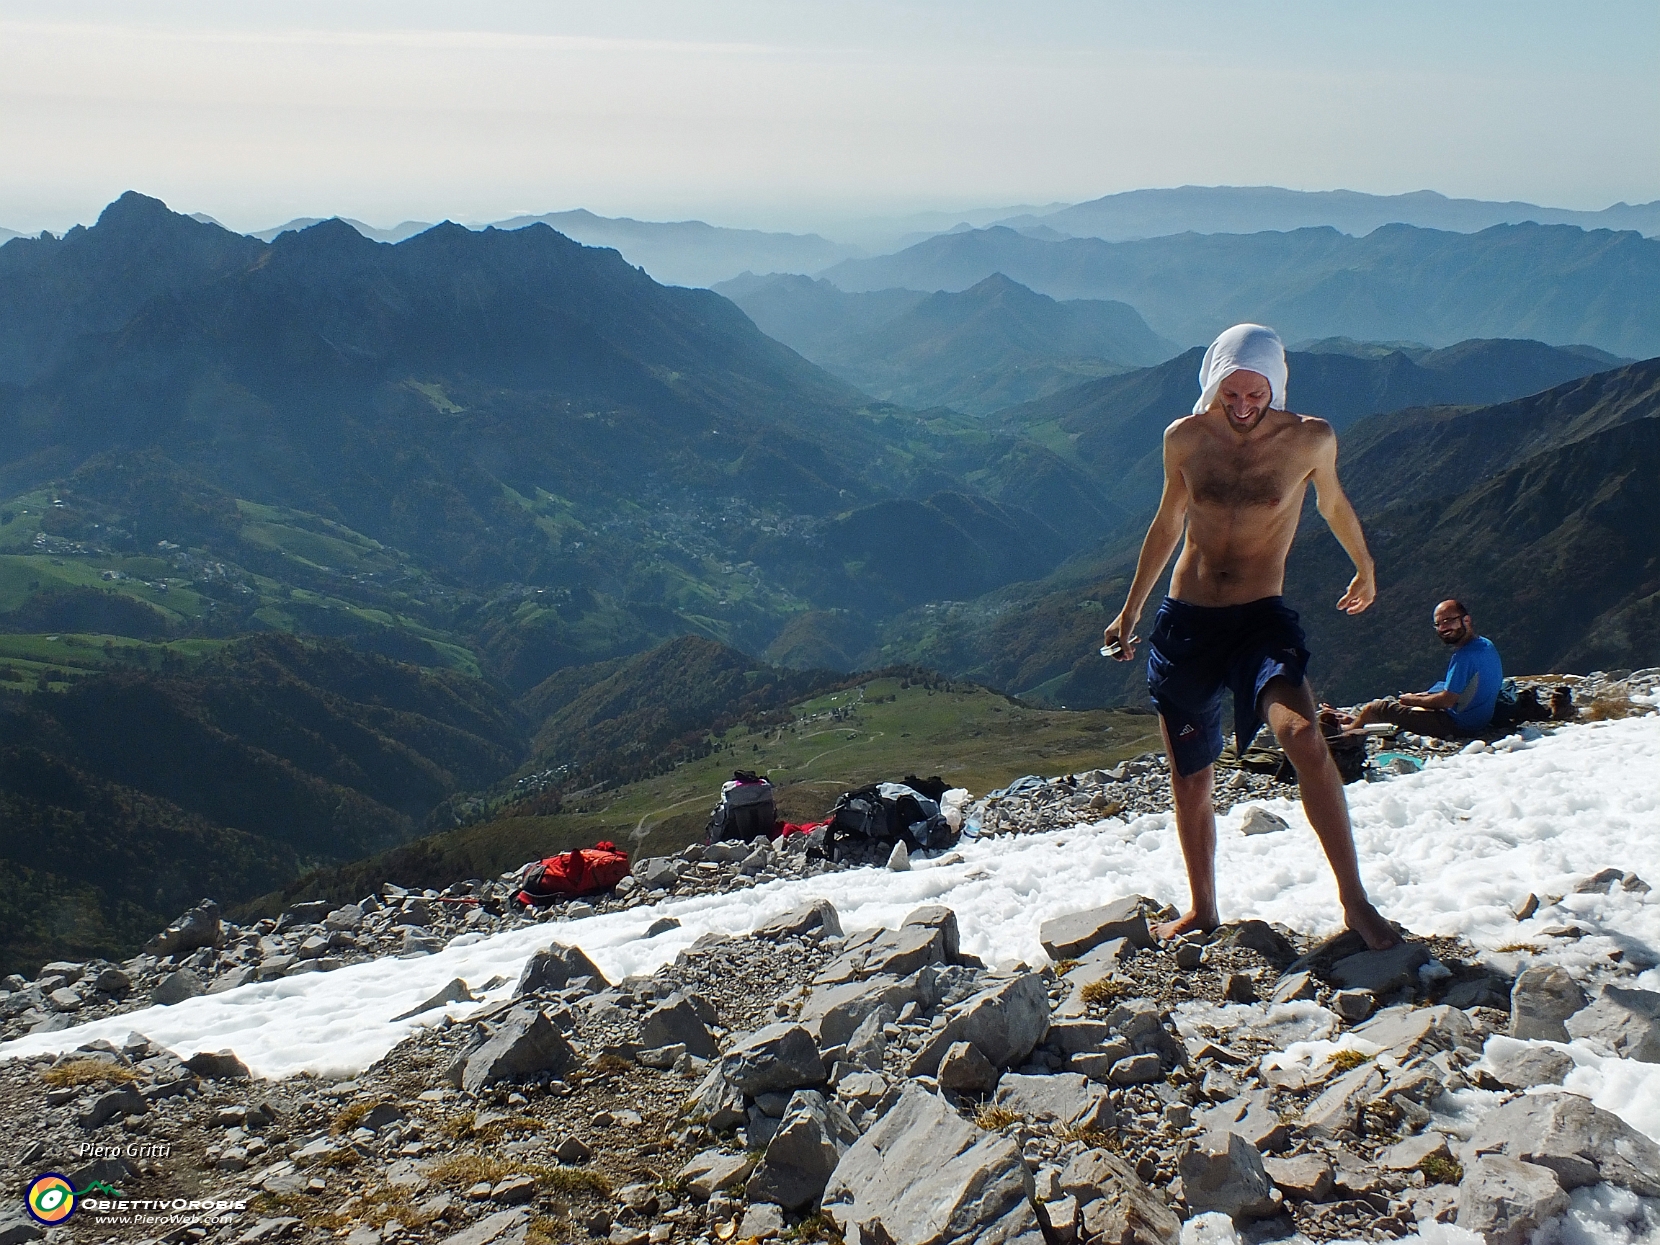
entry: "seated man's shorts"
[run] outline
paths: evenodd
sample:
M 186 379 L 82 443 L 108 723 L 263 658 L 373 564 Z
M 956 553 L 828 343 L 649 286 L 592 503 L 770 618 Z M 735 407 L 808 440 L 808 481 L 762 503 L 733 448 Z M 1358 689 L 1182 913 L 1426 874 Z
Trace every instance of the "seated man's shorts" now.
M 1224 689 L 1233 692 L 1237 748 L 1243 754 L 1261 725 L 1259 698 L 1268 681 L 1282 676 L 1298 686 L 1303 682 L 1309 657 L 1297 614 L 1276 595 L 1236 606 L 1200 607 L 1167 596 L 1159 608 L 1149 637 L 1148 682 L 1150 695 L 1167 728 L 1173 764 L 1181 775 L 1191 775 L 1213 763 L 1222 752 L 1221 703 Z

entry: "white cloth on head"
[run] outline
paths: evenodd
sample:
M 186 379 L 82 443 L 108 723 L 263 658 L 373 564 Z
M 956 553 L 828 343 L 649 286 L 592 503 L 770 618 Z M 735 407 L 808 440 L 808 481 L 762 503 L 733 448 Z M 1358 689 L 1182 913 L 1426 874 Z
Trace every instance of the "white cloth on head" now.
M 1201 414 L 1210 409 L 1224 380 L 1235 371 L 1248 370 L 1266 377 L 1271 385 L 1271 408 L 1285 410 L 1288 370 L 1283 343 L 1274 329 L 1255 324 L 1245 323 L 1233 326 L 1218 336 L 1205 353 L 1199 369 L 1201 396 L 1193 408 L 1193 414 Z

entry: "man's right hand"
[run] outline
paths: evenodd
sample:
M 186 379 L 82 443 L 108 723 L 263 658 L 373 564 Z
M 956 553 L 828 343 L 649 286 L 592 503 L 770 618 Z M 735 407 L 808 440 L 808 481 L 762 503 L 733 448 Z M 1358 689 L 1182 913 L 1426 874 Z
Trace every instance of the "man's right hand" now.
M 1121 612 L 1103 631 L 1103 647 L 1110 649 L 1117 643 L 1116 660 L 1123 661 L 1133 660 L 1139 637 L 1134 634 L 1135 625 L 1138 620 Z

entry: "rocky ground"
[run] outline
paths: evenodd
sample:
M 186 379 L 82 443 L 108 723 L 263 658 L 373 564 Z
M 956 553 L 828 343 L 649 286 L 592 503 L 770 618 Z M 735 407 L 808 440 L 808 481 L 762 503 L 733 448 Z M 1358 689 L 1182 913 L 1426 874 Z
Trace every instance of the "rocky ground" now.
M 1161 946 L 1147 930 L 1162 904 L 1136 896 L 1044 924 L 1048 964 L 990 970 L 959 950 L 954 914 L 924 907 L 899 930 L 846 931 L 824 901 L 743 938 L 707 936 L 655 974 L 610 984 L 579 949 L 554 945 L 528 962 L 511 999 L 420 1030 L 350 1082 L 252 1080 L 232 1051 L 182 1062 L 141 1036 L 0 1066 L 0 1113 L 15 1129 L 0 1149 L 0 1178 L 16 1189 L 49 1170 L 81 1189 L 103 1182 L 69 1224 L 47 1229 L 0 1209 L 0 1245 L 29 1240 L 418 1243 L 850 1241 L 1175 1242 L 1185 1218 L 1227 1214 L 1252 1239 L 1394 1239 L 1430 1220 L 1461 1222 L 1495 1241 L 1526 1241 L 1578 1185 L 1599 1182 L 1660 1198 L 1660 1147 L 1575 1094 L 1518 1092 L 1562 1081 L 1572 1062 L 1547 1044 L 1484 1059 L 1487 1036 L 1588 1041 L 1619 1057 L 1660 1062 L 1660 995 L 1632 988 L 1638 965 L 1615 960 L 1575 977 L 1541 962 L 1513 978 L 1454 940 L 1410 938 L 1395 952 L 1367 953 L 1351 935 L 1317 946 L 1299 932 L 1250 921 Z M 186 914 L 127 964 L 59 964 L 4 984 L 7 1036 L 362 958 L 430 951 L 457 933 L 527 925 L 502 879 L 416 895 L 394 887 L 331 911 L 303 905 L 274 920 L 237 928 L 208 904 Z M 559 905 L 561 916 L 850 866 L 790 842 L 722 845 L 642 862 L 614 896 Z M 988 835 L 1167 808 L 1153 757 L 968 807 Z M 1278 793 L 1269 779 L 1247 774 L 1220 783 L 1240 799 Z M 1313 1037 L 1337 1043 L 1318 1059 L 1288 1060 L 1286 1046 Z M 1581 887 L 1647 889 L 1637 876 L 1609 869 Z M 430 1002 L 436 1008 L 501 983 L 455 983 Z M 1436 744 L 1395 739 L 1390 751 L 1428 754 Z

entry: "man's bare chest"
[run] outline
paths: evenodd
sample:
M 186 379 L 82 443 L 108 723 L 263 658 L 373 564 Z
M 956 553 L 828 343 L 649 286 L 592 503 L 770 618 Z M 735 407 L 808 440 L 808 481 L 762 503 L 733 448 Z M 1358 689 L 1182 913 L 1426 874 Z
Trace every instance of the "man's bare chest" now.
M 1187 464 L 1186 471 L 1192 501 L 1201 507 L 1222 509 L 1281 508 L 1299 492 L 1307 473 L 1280 455 L 1235 452 L 1201 455 Z

